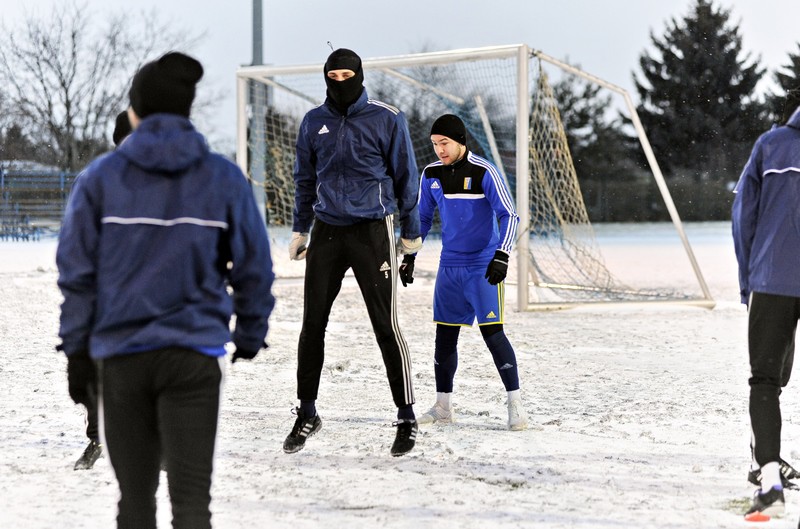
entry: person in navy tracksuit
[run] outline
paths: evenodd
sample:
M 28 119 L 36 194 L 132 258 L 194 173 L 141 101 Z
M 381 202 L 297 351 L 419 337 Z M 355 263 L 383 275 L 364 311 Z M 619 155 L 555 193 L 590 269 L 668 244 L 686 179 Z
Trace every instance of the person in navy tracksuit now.
M 105 446 L 120 488 L 118 528 L 156 528 L 156 494 L 162 458 L 166 466 L 174 528 L 210 528 L 210 492 L 225 347 L 230 340 L 237 347 L 232 360 L 252 359 L 263 346 L 274 301 L 271 290 L 274 277 L 267 233 L 249 184 L 236 164 L 212 152 L 188 119 L 197 83 L 204 73 L 201 64 L 191 57 L 173 51 L 145 65 L 132 78 L 129 117 L 134 130 L 114 151 L 94 160 L 76 179 L 64 216 L 57 252 L 58 284 L 64 297 L 61 308 L 59 349 L 67 354 L 69 391 L 74 402 L 88 404 L 99 394 L 99 410 Z M 232 334 L 230 325 L 232 313 L 237 317 Z
M 751 445 L 755 468 L 760 472 L 760 487 L 747 514 L 764 513 L 772 515 L 782 513 L 784 508 L 783 488 L 786 483 L 786 470 L 791 468 L 780 458 L 781 440 L 781 416 L 779 396 L 789 380 L 793 363 L 797 323 L 800 316 L 800 276 L 797 269 L 800 262 L 800 135 L 800 90 L 788 93 L 787 108 L 791 113 L 783 126 L 775 127 L 758 138 L 736 186 L 732 214 L 732 230 L 739 271 L 741 302 L 748 306 L 748 342 L 751 373 L 749 407 L 752 431 Z
M 508 426 L 511 430 L 527 429 L 527 417 L 522 405 L 516 355 L 504 332 L 504 282 L 519 220 L 510 191 L 495 166 L 467 149 L 465 124 L 456 115 L 446 114 L 435 120 L 431 130 L 431 139 L 438 161 L 427 166 L 421 175 L 419 205 L 422 237 L 426 237 L 433 223 L 434 213 L 438 209 L 442 225 L 442 251 L 435 284 L 433 313 L 436 329 L 434 364 L 437 398 L 433 407 L 418 419 L 420 424 L 455 421 L 451 400 L 454 378 L 458 363 L 457 344 L 460 328 L 472 326 L 476 320 L 507 392 Z M 400 276 L 404 286 L 413 281 L 415 255 L 406 255 L 401 266 Z
M 91 469 L 102 454 L 102 444 L 100 440 L 98 412 L 96 398 L 90 404 L 86 406 L 86 421 L 87 423 L 86 432 L 89 442 L 87 446 L 77 461 L 74 466 L 74 470 L 86 470 Z M 132 129 L 128 118 L 127 111 L 122 111 L 117 116 L 115 120 L 115 127 L 112 136 L 115 146 L 118 146 L 130 133 Z
M 327 95 L 325 102 L 307 113 L 301 123 L 297 138 L 294 177 L 296 187 L 292 238 L 289 247 L 290 259 L 306 259 L 303 321 L 298 345 L 297 396 L 300 402 L 295 423 L 283 446 L 284 452 L 293 453 L 302 449 L 307 438 L 322 428 L 316 404 L 324 356 L 324 335 L 332 305 L 340 289 L 346 270 L 352 269 L 361 291 L 384 362 L 394 402 L 398 409 L 397 431 L 391 453 L 397 457 L 413 449 L 417 431 L 409 349 L 397 323 L 396 302 L 397 253 L 413 253 L 421 247 L 417 202 L 418 174 L 405 115 L 395 107 L 369 98 L 363 84 L 364 76 L 360 56 L 347 48 L 331 52 L 324 67 Z M 393 215 L 400 226 L 400 241 L 395 241 Z

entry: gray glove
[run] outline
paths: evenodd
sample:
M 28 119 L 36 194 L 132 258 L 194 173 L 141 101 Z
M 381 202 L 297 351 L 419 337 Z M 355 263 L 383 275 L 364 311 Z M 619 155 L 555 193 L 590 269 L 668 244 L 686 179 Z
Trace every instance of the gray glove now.
M 292 237 L 289 244 L 289 254 L 290 260 L 300 260 L 305 259 L 306 255 L 308 237 L 308 233 L 292 232 Z

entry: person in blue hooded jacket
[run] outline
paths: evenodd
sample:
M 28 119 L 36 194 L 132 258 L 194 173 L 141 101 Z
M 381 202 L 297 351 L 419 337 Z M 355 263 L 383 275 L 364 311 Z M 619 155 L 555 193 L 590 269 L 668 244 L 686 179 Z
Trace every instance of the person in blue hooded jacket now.
M 394 402 L 398 409 L 395 440 L 390 450 L 392 455 L 399 456 L 413 449 L 417 432 L 409 350 L 398 324 L 396 308 L 397 253 L 413 253 L 421 247 L 420 226 L 417 205 L 418 174 L 405 115 L 393 106 L 368 98 L 360 56 L 348 49 L 337 49 L 330 54 L 324 66 L 327 95 L 325 102 L 307 113 L 301 123 L 297 138 L 294 177 L 296 187 L 292 237 L 289 247 L 290 259 L 306 259 L 303 322 L 298 345 L 297 396 L 300 402 L 295 423 L 283 446 L 285 453 L 293 453 L 303 449 L 307 438 L 321 429 L 321 420 L 317 413 L 316 403 L 324 357 L 324 336 L 332 305 L 340 289 L 346 271 L 351 268 L 359 285 L 384 362 Z M 400 225 L 400 240 L 396 242 L 393 221 L 395 214 Z
M 102 444 L 100 440 L 98 412 L 96 398 L 86 408 L 86 434 L 89 440 L 88 444 L 74 466 L 74 470 L 86 470 L 91 469 L 102 454 Z M 131 125 L 126 111 L 122 111 L 115 117 L 115 127 L 113 131 L 112 137 L 114 145 L 117 146 L 131 133 Z
M 784 509 L 783 489 L 786 484 L 787 470 L 793 470 L 780 458 L 781 440 L 781 425 L 780 394 L 789 381 L 793 363 L 797 323 L 800 316 L 800 206 L 800 89 L 788 93 L 786 104 L 789 116 L 784 116 L 785 125 L 775 127 L 758 138 L 736 186 L 732 214 L 732 229 L 736 256 L 738 263 L 741 300 L 748 308 L 748 343 L 751 374 L 749 404 L 752 436 L 751 446 L 755 470 L 760 476 L 760 487 L 746 516 L 755 514 L 780 515 Z
M 266 229 L 247 180 L 235 164 L 210 151 L 203 136 L 195 130 L 189 117 L 196 84 L 204 74 L 200 62 L 183 54 L 171 52 L 141 67 L 131 81 L 129 116 L 133 131 L 114 151 L 95 160 L 77 177 L 66 208 L 57 250 L 58 283 L 64 298 L 61 308 L 59 349 L 67 354 L 69 393 L 75 402 L 89 405 L 98 395 L 104 443 L 120 489 L 117 522 L 119 528 L 156 528 L 156 494 L 162 457 L 167 470 L 174 528 L 210 528 L 210 491 L 226 342 L 232 341 L 236 348 L 232 360 L 252 359 L 264 345 L 274 301 L 271 290 L 274 277 Z M 231 314 L 237 317 L 231 334 Z

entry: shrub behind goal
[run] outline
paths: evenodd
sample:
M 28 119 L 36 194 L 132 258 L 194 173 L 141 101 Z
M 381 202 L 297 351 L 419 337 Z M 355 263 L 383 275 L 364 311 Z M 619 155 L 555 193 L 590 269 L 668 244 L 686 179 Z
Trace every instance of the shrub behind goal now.
M 567 307 L 577 304 L 604 302 L 650 302 L 686 303 L 710 307 L 714 305 L 631 100 L 626 91 L 524 45 L 515 45 L 362 59 L 369 96 L 400 108 L 407 118 L 419 171 L 436 159 L 428 136 L 432 122 L 446 112 L 458 115 L 466 124 L 468 149 L 492 161 L 504 175 L 515 198 L 520 221 L 513 265 L 507 284 L 516 282 L 518 310 Z M 651 169 L 653 181 L 672 219 L 675 235 L 692 279 L 688 286 L 649 284 L 634 267 L 608 265 L 589 217 L 548 74 L 551 68 L 555 75 L 577 75 L 622 97 Z M 238 70 L 238 127 L 237 160 L 253 183 L 255 195 L 271 228 L 291 227 L 294 194 L 293 169 L 297 131 L 304 114 L 326 100 L 322 63 L 309 65 L 243 67 Z

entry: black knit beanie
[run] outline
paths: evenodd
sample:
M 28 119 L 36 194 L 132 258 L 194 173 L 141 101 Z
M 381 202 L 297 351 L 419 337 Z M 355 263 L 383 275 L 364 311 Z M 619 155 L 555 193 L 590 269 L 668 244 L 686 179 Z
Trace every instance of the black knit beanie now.
M 433 124 L 431 130 L 431 135 L 440 135 L 445 136 L 463 145 L 466 145 L 466 132 L 464 123 L 458 116 L 450 114 L 446 114 L 439 117 Z
M 332 52 L 329 56 L 324 66 L 324 72 L 328 96 L 332 101 L 334 106 L 344 115 L 349 107 L 359 98 L 363 90 L 363 82 L 364 78 L 361 60 L 359 56 L 350 49 L 341 48 Z M 356 74 L 352 77 L 343 81 L 336 81 L 327 77 L 328 72 L 341 69 L 350 69 Z
M 133 131 L 128 116 L 127 111 L 122 111 L 116 116 L 115 126 L 112 137 L 115 146 L 119 146 L 123 139 L 129 135 Z
M 203 69 L 201 64 L 193 58 L 178 52 L 169 52 L 158 59 L 143 65 L 133 78 L 129 94 L 131 106 L 137 115 L 141 118 L 157 113 L 167 113 L 176 114 L 188 117 L 195 94 L 195 86 L 203 75 Z

